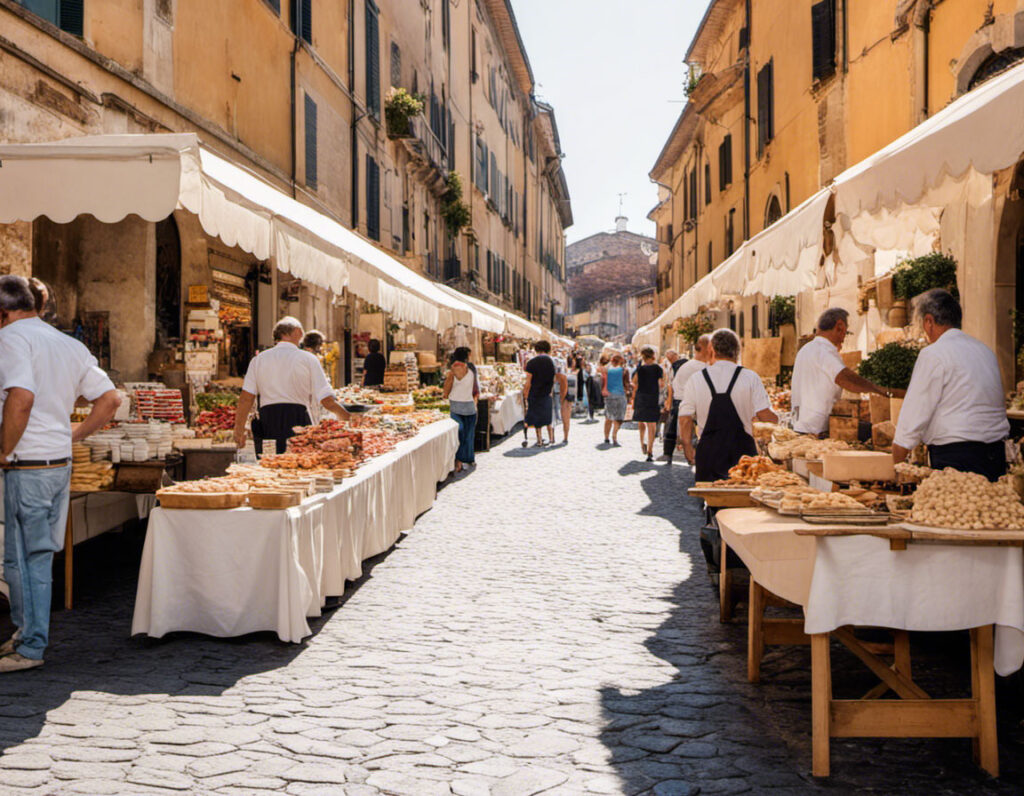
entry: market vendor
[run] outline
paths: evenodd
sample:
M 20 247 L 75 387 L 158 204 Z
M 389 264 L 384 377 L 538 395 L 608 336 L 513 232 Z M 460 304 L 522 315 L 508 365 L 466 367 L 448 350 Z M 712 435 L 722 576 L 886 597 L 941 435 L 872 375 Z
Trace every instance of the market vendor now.
M 800 349 L 795 360 L 792 377 L 793 428 L 796 432 L 819 435 L 828 431 L 831 412 L 836 401 L 841 397 L 843 388 L 855 393 L 875 393 L 888 397 L 903 397 L 904 391 L 881 387 L 862 377 L 846 366 L 838 353 L 848 333 L 848 311 L 835 307 L 824 311 L 818 319 L 815 337 Z
M 770 400 L 758 374 L 737 364 L 740 352 L 740 340 L 731 329 L 718 329 L 711 337 L 712 363 L 688 380 L 683 390 L 679 413 L 679 435 L 687 460 L 695 466 L 696 481 L 712 481 L 728 478 L 728 471 L 745 455 L 757 455 L 757 450 L 752 430 L 752 420 L 775 423 L 779 420 L 771 409 Z M 699 440 L 695 449 L 692 440 L 694 417 L 700 430 Z
M 1009 436 L 1009 424 L 1005 409 L 1001 375 L 995 354 L 985 344 L 961 331 L 962 310 L 957 300 L 946 290 L 932 289 L 918 298 L 916 311 L 929 343 L 918 356 L 897 424 L 893 447 L 893 457 L 896 463 L 903 462 L 918 444 L 923 443 L 928 447 L 931 466 L 936 469 L 950 468 L 979 473 L 994 481 L 1007 470 L 1004 440 Z
M 275 440 L 277 453 L 283 453 L 295 427 L 311 425 L 310 407 L 317 403 L 343 420 L 351 419 L 349 413 L 339 404 L 319 362 L 314 355 L 298 347 L 304 336 L 300 321 L 292 317 L 284 317 L 276 324 L 273 331 L 274 347 L 257 355 L 249 364 L 237 406 L 234 439 L 240 449 L 245 443 L 245 423 L 255 403 L 258 407 L 257 415 L 252 422 L 252 432 L 257 455 L 262 455 L 263 440 Z

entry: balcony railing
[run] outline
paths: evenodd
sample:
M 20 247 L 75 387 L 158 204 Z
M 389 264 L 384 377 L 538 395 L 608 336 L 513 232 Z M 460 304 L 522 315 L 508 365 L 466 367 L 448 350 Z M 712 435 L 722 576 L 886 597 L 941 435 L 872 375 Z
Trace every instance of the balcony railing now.
M 409 137 L 402 139 L 411 156 L 423 166 L 436 170 L 441 176 L 446 176 L 449 170 L 449 161 L 447 151 L 440 140 L 431 129 L 428 121 L 425 116 L 420 115 L 411 119 Z

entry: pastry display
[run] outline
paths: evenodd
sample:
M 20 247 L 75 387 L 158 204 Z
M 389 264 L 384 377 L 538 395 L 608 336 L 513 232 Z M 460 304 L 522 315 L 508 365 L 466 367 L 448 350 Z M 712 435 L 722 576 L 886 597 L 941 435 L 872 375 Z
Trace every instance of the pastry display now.
M 729 479 L 721 479 L 713 483 L 714 486 L 728 486 L 755 485 L 759 476 L 768 473 L 775 473 L 781 471 L 782 467 L 774 463 L 768 457 L 758 456 L 743 456 L 736 465 L 729 469 Z
M 794 458 L 815 459 L 821 459 L 825 453 L 850 449 L 850 445 L 846 441 L 831 439 L 823 439 L 810 435 L 803 435 L 788 439 L 775 439 L 768 447 L 771 458 L 777 461 L 782 461 Z

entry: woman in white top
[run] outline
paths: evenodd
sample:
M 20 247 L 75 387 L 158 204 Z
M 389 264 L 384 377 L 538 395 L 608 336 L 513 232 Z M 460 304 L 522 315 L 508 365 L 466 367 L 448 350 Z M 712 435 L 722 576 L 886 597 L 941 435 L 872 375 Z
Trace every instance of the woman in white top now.
M 474 447 L 477 418 L 477 398 L 479 394 L 475 372 L 470 369 L 468 361 L 468 349 L 460 348 L 454 354 L 450 369 L 444 384 L 444 397 L 450 401 L 450 416 L 459 426 L 459 446 L 456 453 L 455 472 L 461 472 L 465 465 L 475 465 L 475 454 Z

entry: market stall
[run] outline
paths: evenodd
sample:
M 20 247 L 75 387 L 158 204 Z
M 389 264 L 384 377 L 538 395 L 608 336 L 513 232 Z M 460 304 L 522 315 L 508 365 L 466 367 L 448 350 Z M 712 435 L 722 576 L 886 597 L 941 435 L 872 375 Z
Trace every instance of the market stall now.
M 278 509 L 258 509 L 243 505 L 230 509 L 186 510 L 157 507 L 152 513 L 141 565 L 132 632 L 160 637 L 171 631 L 187 630 L 217 636 L 231 636 L 263 630 L 276 632 L 282 640 L 297 643 L 310 634 L 307 618 L 318 616 L 325 597 L 344 594 L 345 582 L 361 576 L 361 562 L 390 548 L 402 532 L 410 530 L 417 516 L 432 506 L 437 484 L 450 473 L 457 444 L 457 425 L 443 418 L 369 462 L 328 492 L 304 497 L 299 505 Z

